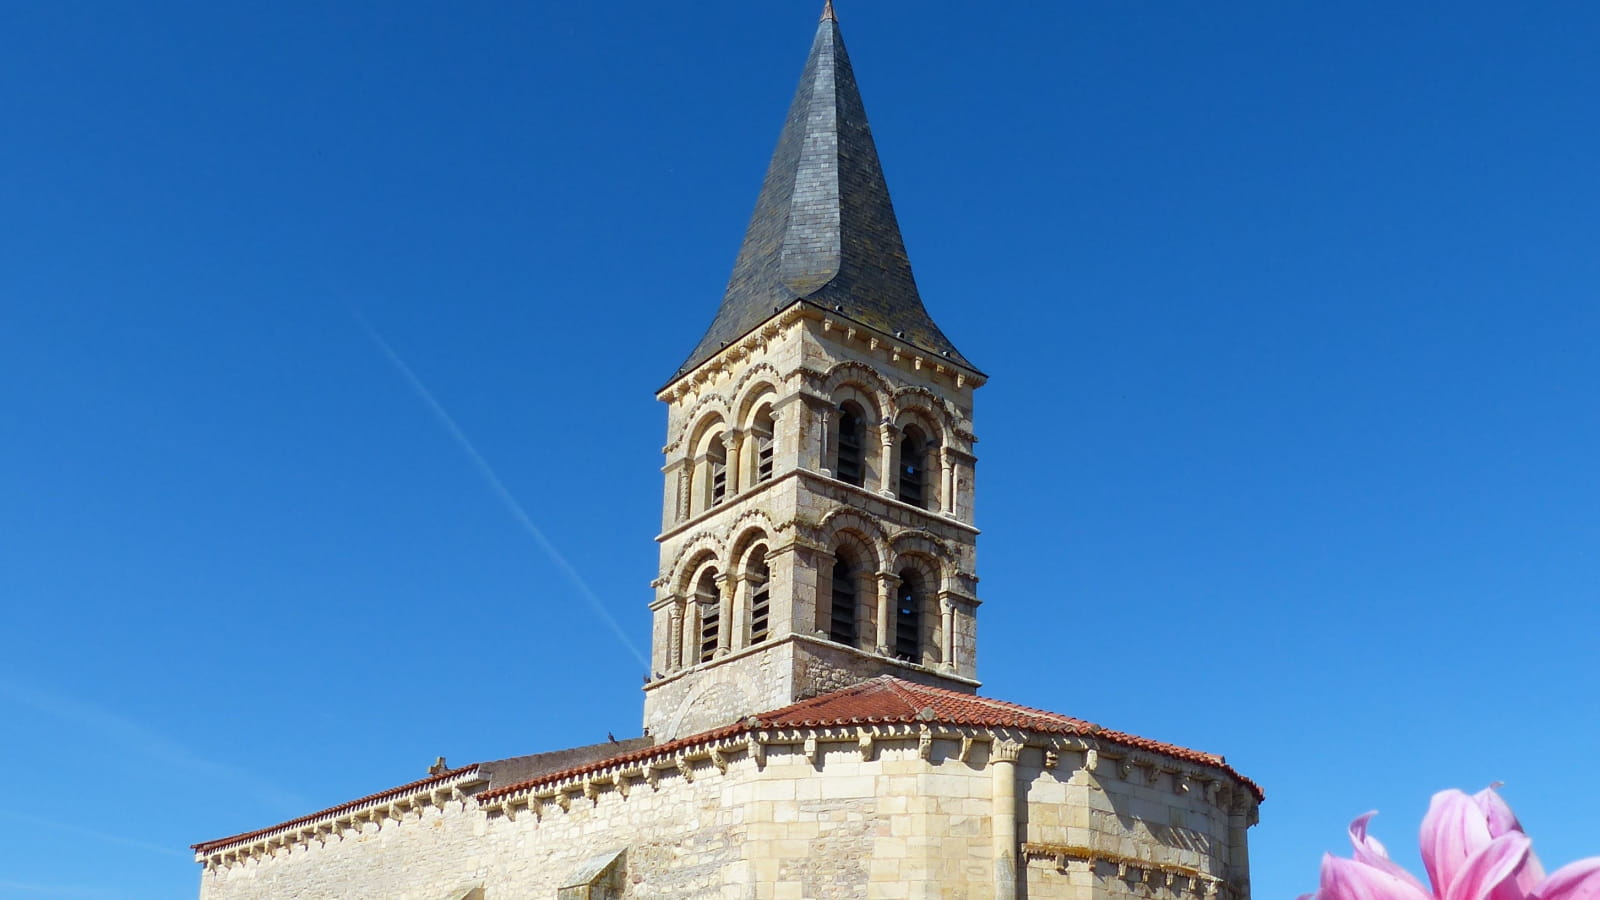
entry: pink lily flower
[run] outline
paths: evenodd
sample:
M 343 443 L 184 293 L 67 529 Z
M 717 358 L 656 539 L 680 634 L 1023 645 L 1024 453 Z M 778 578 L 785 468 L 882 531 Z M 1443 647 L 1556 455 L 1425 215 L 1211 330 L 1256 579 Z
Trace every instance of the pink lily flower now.
M 1384 845 L 1367 832 L 1372 812 L 1355 819 L 1349 830 L 1354 851 L 1351 859 L 1324 855 L 1319 890 L 1311 900 L 1600 900 L 1600 857 L 1581 860 L 1546 876 L 1517 818 L 1492 786 L 1471 797 L 1456 789 L 1435 794 L 1421 827 L 1420 848 L 1432 890 L 1389 858 Z

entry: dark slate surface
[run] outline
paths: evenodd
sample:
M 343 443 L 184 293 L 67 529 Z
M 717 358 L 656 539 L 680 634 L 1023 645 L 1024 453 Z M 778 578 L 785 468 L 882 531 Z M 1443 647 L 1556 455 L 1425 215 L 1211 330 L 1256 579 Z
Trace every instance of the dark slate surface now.
M 497 789 L 616 756 L 653 745 L 653 737 L 640 737 L 482 763 L 478 763 L 479 771 L 489 779 L 489 789 Z
M 818 30 L 721 305 L 709 329 L 676 375 L 685 374 L 792 303 L 806 301 L 903 340 L 973 369 L 929 317 L 918 293 L 854 75 L 836 20 L 826 14 Z

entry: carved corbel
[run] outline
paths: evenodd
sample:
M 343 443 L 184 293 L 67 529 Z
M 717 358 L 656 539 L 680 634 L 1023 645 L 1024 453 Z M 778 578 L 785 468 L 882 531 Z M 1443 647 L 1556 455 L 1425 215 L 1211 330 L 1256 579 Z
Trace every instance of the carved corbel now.
M 554 798 L 557 805 L 564 813 L 570 812 L 571 802 L 571 796 L 563 789 L 557 791 Z
M 752 732 L 747 737 L 747 751 L 754 762 L 759 769 L 764 768 L 766 757 L 765 746 L 759 739 L 756 734 Z
M 933 737 L 931 729 L 925 727 L 920 730 L 918 745 L 918 756 L 925 761 L 931 760 L 933 745 Z
M 629 794 L 629 780 L 625 773 L 620 770 L 614 774 L 612 781 L 614 788 L 623 799 L 627 798 Z
M 874 734 L 868 730 L 864 730 L 859 734 L 858 743 L 862 762 L 868 762 L 872 760 L 874 755 L 875 741 Z
M 693 783 L 694 778 L 692 765 L 686 756 L 680 756 L 676 760 L 676 767 L 686 783 Z
M 803 750 L 805 757 L 814 767 L 818 761 L 818 743 L 815 735 L 808 735 L 805 739 L 803 746 Z
M 596 781 L 591 778 L 584 778 L 582 785 L 582 790 L 585 797 L 593 804 L 597 804 L 599 791 Z
M 1092 776 L 1098 767 L 1100 759 L 1098 748 L 1090 747 L 1085 750 L 1085 770 Z
M 643 771 L 644 779 L 652 791 L 658 791 L 660 777 L 659 772 L 653 764 L 647 764 Z
M 710 757 L 714 766 L 718 769 L 719 773 L 726 774 L 729 764 L 720 746 L 713 746 L 710 750 Z
M 957 760 L 964 763 L 969 761 L 974 741 L 972 735 L 963 735 L 961 739 L 960 747 Z

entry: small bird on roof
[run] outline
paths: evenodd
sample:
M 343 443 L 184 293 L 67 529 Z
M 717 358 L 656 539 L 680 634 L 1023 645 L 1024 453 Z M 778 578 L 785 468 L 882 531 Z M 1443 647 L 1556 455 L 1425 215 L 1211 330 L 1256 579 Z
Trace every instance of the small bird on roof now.
M 608 731 L 607 734 L 608 741 L 612 744 L 617 744 L 618 742 L 614 735 Z

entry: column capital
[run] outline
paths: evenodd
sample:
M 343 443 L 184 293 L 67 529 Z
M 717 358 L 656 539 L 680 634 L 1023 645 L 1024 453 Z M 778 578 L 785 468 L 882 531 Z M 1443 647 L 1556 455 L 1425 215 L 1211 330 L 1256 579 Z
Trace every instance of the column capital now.
M 991 746 L 990 761 L 994 763 L 1017 763 L 1024 745 L 1016 741 L 1005 739 L 993 742 Z

